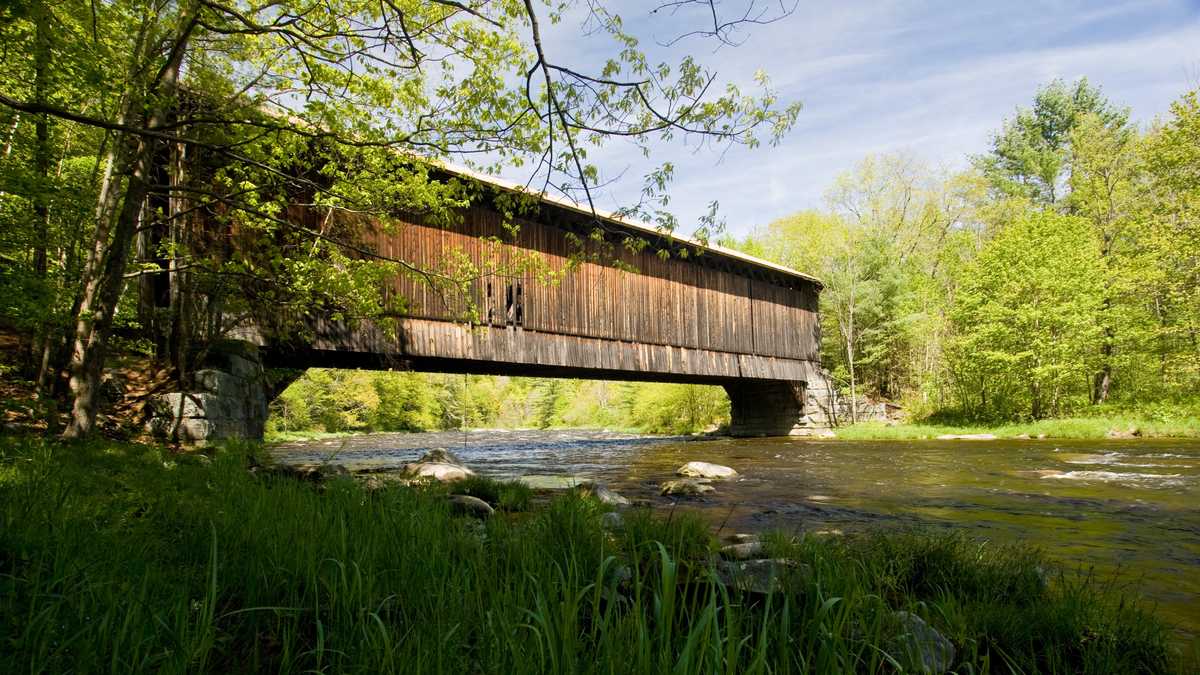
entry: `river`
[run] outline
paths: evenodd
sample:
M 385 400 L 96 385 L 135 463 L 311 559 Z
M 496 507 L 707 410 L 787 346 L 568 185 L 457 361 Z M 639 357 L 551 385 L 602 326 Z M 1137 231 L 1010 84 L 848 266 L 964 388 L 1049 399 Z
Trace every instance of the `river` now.
M 852 532 L 870 528 L 920 526 L 963 528 L 978 537 L 1033 544 L 1068 566 L 1093 567 L 1103 575 L 1120 569 L 1176 628 L 1177 636 L 1188 643 L 1200 635 L 1200 440 L 860 441 L 783 439 L 663 438 L 594 431 L 525 431 L 479 430 L 464 433 L 372 434 L 278 445 L 272 450 L 278 460 L 290 463 L 332 461 L 354 470 L 388 468 L 412 461 L 428 448 L 447 447 L 479 473 L 499 478 L 549 475 L 599 479 L 627 497 L 671 507 L 676 500 L 658 495 L 657 486 L 686 461 L 698 460 L 733 466 L 741 475 L 702 498 L 680 501 L 677 507 L 698 510 L 726 532 L 764 530 Z

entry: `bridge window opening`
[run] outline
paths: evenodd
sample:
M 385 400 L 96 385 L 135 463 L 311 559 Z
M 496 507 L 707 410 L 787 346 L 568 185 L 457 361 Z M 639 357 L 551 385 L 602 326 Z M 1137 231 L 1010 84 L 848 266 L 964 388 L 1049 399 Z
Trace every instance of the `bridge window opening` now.
M 518 282 L 516 286 L 515 311 L 515 324 L 519 326 L 523 326 L 524 320 L 523 291 L 522 283 Z
M 486 308 L 486 324 L 490 326 L 494 321 L 494 316 L 495 304 L 493 300 L 493 289 L 492 284 L 490 281 L 486 283 L 486 300 L 485 304 Z
M 515 318 L 514 310 L 515 306 L 514 299 L 514 285 L 510 283 L 506 285 L 505 304 L 505 321 L 506 325 L 513 325 Z
M 505 312 L 507 325 L 522 326 L 524 321 L 523 294 L 523 287 L 521 282 L 507 284 L 506 289 L 506 307 Z

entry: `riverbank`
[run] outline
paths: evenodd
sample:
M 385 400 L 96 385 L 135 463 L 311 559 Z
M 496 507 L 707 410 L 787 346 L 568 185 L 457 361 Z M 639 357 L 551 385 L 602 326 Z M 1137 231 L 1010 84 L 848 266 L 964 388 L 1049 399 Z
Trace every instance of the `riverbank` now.
M 1058 570 L 1034 550 L 981 543 L 958 535 L 907 533 L 844 538 L 767 536 L 764 544 L 780 573 L 771 594 L 713 576 L 716 541 L 702 522 L 677 512 L 625 511 L 621 529 L 605 530 L 605 506 L 572 494 L 545 501 L 514 500 L 484 521 L 453 513 L 443 487 L 391 487 L 370 491 L 344 476 L 317 483 L 264 470 L 256 446 L 177 455 L 156 447 L 107 443 L 72 446 L 7 438 L 0 441 L 0 618 L 7 636 L 0 652 L 15 671 L 101 670 L 187 672 L 303 671 L 348 672 L 876 672 L 924 655 L 942 660 L 952 644 L 955 668 L 1065 672 L 1184 672 L 1169 654 L 1167 631 L 1149 612 L 1101 579 Z
M 1200 438 L 1200 415 L 1193 413 L 1182 413 L 1158 419 L 1137 415 L 1051 419 L 1030 422 L 995 425 L 949 425 L 917 422 L 913 423 L 887 424 L 871 422 L 845 426 L 835 429 L 836 438 L 850 440 L 912 440 L 935 439 L 946 436 L 993 436 L 998 439 L 1060 439 L 1093 440 L 1112 438 Z

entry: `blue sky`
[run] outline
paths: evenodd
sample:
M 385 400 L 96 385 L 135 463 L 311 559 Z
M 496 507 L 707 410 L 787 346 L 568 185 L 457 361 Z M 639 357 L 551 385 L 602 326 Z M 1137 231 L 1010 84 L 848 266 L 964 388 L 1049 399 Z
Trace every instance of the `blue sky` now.
M 800 100 L 804 106 L 796 125 L 780 146 L 746 150 L 735 147 L 723 155 L 709 150 L 696 151 L 679 143 L 656 147 L 653 159 L 673 161 L 678 168 L 670 205 L 689 234 L 708 201 L 717 199 L 731 233 L 742 236 L 756 226 L 801 209 L 823 207 L 826 187 L 867 154 L 906 151 L 934 167 L 964 168 L 967 155 L 986 150 L 991 133 L 1020 105 L 1028 105 L 1038 86 L 1059 77 L 1071 80 L 1086 76 L 1114 101 L 1129 106 L 1135 119 L 1144 124 L 1165 113 L 1173 100 L 1200 83 L 1200 2 L 1142 0 L 1133 2 L 985 2 L 814 2 L 801 0 L 794 14 L 777 23 L 748 30 L 740 47 L 719 47 L 695 38 L 666 49 L 655 44 L 676 36 L 681 25 L 695 26 L 697 17 L 648 15 L 655 0 L 615 2 L 614 6 L 654 60 L 674 62 L 687 51 L 718 72 L 722 80 L 747 83 L 759 67 L 767 71 L 783 101 Z M 612 52 L 608 42 L 600 36 L 580 38 L 578 17 L 569 16 L 546 32 L 550 58 L 566 65 L 592 69 Z M 625 172 L 623 180 L 605 190 L 596 205 L 610 209 L 635 198 L 647 163 L 620 143 L 592 156 L 609 177 Z M 743 6 L 741 0 L 723 0 L 727 7 Z

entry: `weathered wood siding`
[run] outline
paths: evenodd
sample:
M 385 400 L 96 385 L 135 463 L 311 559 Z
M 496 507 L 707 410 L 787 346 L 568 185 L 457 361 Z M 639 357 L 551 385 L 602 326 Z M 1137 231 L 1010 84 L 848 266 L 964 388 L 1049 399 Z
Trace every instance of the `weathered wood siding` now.
M 527 331 L 688 349 L 812 361 L 818 360 L 817 284 L 708 251 L 700 256 L 661 258 L 650 247 L 636 254 L 617 246 L 599 254 L 595 262 L 584 262 L 554 283 L 541 282 L 532 272 L 510 277 L 484 275 L 471 285 L 471 299 L 478 307 L 477 323 L 495 326 L 515 325 Z M 554 224 L 552 215 L 539 222 L 522 221 L 514 239 L 505 232 L 498 213 L 478 207 L 467 214 L 462 225 L 449 229 L 403 221 L 379 229 L 365 242 L 381 253 L 429 269 L 448 269 L 462 258 L 485 271 L 506 266 L 523 256 L 538 255 L 551 270 L 562 270 L 576 249 L 565 229 Z M 398 276 L 389 292 L 408 301 L 405 316 L 414 319 L 463 323 L 467 302 L 414 276 Z M 520 317 L 513 317 L 508 295 L 520 293 Z M 615 258 L 636 272 L 624 270 L 612 262 Z

